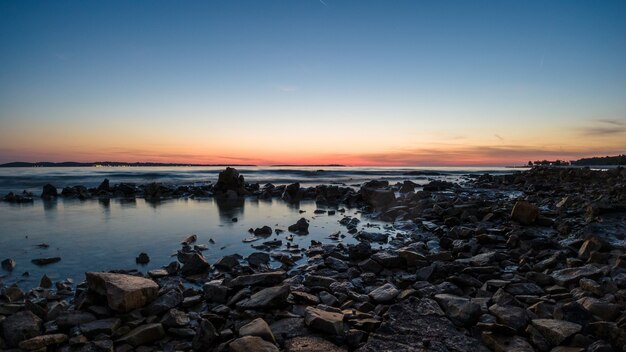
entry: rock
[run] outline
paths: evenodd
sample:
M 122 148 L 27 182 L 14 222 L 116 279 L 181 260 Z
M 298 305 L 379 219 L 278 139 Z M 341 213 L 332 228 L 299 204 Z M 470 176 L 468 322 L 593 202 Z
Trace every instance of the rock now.
M 255 267 L 259 267 L 263 265 L 268 265 L 270 260 L 270 258 L 269 254 L 261 252 L 255 252 L 251 254 L 246 258 L 246 259 L 249 265 Z
M 55 198 L 59 195 L 58 194 L 57 188 L 50 184 L 47 184 L 43 186 L 41 197 L 42 198 L 48 200 Z
M 51 334 L 47 335 L 43 335 L 34 337 L 20 342 L 19 345 L 20 348 L 26 350 L 33 350 L 46 349 L 48 346 L 61 344 L 68 340 L 68 336 L 64 334 Z
M 255 236 L 260 236 L 264 237 L 271 236 L 273 232 L 272 228 L 268 226 L 264 226 L 260 228 L 256 228 L 253 232 Z
M 283 306 L 287 304 L 286 299 L 288 297 L 290 288 L 288 285 L 284 285 L 266 288 L 254 294 L 249 298 L 241 301 L 236 304 L 237 308 L 243 309 L 268 308 L 275 308 Z
M 326 311 L 310 306 L 305 309 L 305 323 L 308 327 L 331 334 L 340 336 L 343 335 L 344 331 L 343 321 L 344 315 L 340 313 Z
M 322 352 L 320 351 L 329 352 L 347 352 L 347 350 L 343 349 L 324 339 L 320 337 L 312 336 L 303 336 L 299 337 L 295 337 L 285 341 L 284 347 L 286 352 Z
M 17 347 L 20 342 L 41 335 L 42 320 L 30 311 L 21 311 L 9 316 L 1 322 L 3 334 L 5 340 L 9 347 Z
M 562 320 L 548 319 L 532 319 L 532 324 L 545 338 L 552 346 L 557 346 L 573 335 L 581 331 L 581 325 Z
M 303 284 L 308 287 L 323 287 L 321 288 L 329 289 L 332 284 L 336 282 L 336 280 L 330 277 L 322 276 L 317 275 L 305 274 Z
M 278 284 L 283 282 L 287 278 L 286 272 L 281 270 L 282 271 L 277 271 L 247 275 L 241 275 L 228 282 L 226 286 L 230 287 L 255 286 L 270 286 Z
M 296 202 L 300 200 L 300 184 L 296 182 L 296 183 L 291 184 L 286 186 L 284 191 L 281 196 L 282 199 L 287 202 L 292 203 Z
M 194 350 L 199 351 L 208 351 L 210 347 L 213 343 L 218 337 L 218 333 L 213 325 L 210 321 L 206 319 L 202 319 L 195 334 L 192 344 Z
M 207 272 L 210 267 L 204 256 L 199 253 L 195 252 L 187 258 L 181 269 L 182 274 L 185 276 L 200 274 Z
M 374 208 L 382 208 L 388 206 L 395 201 L 395 195 L 393 190 L 388 188 L 388 182 L 384 181 L 371 181 L 366 183 L 361 187 L 360 192 L 363 199 L 366 203 Z
M 301 218 L 295 223 L 297 224 L 290 225 L 288 228 L 289 231 L 298 234 L 305 235 L 309 233 L 308 228 L 309 228 L 309 224 L 307 220 L 305 218 Z
M 31 262 L 36 265 L 41 266 L 43 266 L 58 262 L 62 259 L 59 257 L 51 257 L 49 258 L 40 258 L 32 259 Z
M 255 336 L 245 336 L 234 340 L 229 343 L 228 347 L 231 352 L 279 352 L 279 350 L 276 346 L 269 342 L 265 341 L 259 337 Z
M 438 309 L 424 309 L 424 307 L 430 307 L 434 304 L 421 304 L 425 301 L 412 297 L 404 301 L 390 306 L 386 314 L 386 318 L 379 329 L 372 333 L 366 343 L 355 351 L 362 352 L 399 351 L 414 352 L 437 351 L 462 351 L 485 352 L 489 351 L 479 343 L 479 341 L 463 334 L 447 319 L 438 315 Z
M 243 176 L 239 174 L 238 170 L 228 167 L 223 171 L 218 174 L 218 180 L 214 187 L 214 191 L 216 196 L 221 197 L 225 197 L 228 191 L 233 191 L 235 195 L 240 197 L 245 195 L 248 193 L 245 189 L 245 184 Z
M 178 328 L 187 326 L 191 321 L 189 317 L 185 312 L 173 308 L 161 319 L 161 323 L 166 327 Z
M 8 258 L 4 260 L 1 263 L 2 268 L 8 271 L 12 271 L 15 268 L 16 264 L 15 260 L 11 259 L 12 258 Z
M 501 306 L 496 304 L 489 307 L 489 312 L 497 318 L 498 323 L 508 326 L 515 330 L 520 331 L 525 328 L 528 323 L 529 319 L 525 309 L 513 306 Z
M 100 184 L 97 188 L 98 192 L 99 191 L 109 192 L 110 190 L 110 185 L 109 180 L 105 178 Z
M 535 352 L 535 350 L 527 341 L 522 338 L 518 336 L 505 336 L 499 335 L 492 333 L 484 332 L 482 335 L 482 341 L 495 352 Z
M 147 324 L 141 325 L 135 328 L 126 334 L 116 341 L 116 343 L 127 343 L 135 347 L 144 345 L 148 345 L 164 337 L 165 337 L 165 332 L 161 323 L 154 323 L 152 324 Z
M 229 255 L 221 258 L 216 261 L 213 266 L 218 269 L 222 271 L 230 271 L 235 267 L 239 265 L 239 260 L 237 255 Z
M 75 326 L 95 321 L 97 318 L 91 313 L 83 311 L 75 310 L 65 310 L 67 311 L 60 312 L 56 319 L 56 324 L 62 329 L 68 329 Z
M 434 180 L 422 186 L 424 191 L 431 192 L 443 191 L 446 190 L 451 189 L 456 187 L 456 184 L 453 183 L 448 181 L 438 180 Z
M 512 220 L 516 221 L 523 225 L 529 225 L 535 222 L 535 221 L 539 215 L 539 210 L 536 206 L 526 201 L 517 201 L 513 208 L 511 215 Z
M 585 297 L 578 300 L 577 302 L 582 305 L 582 307 L 590 313 L 598 317 L 602 320 L 609 321 L 613 321 L 619 317 L 621 308 L 618 304 L 610 303 L 597 298 L 589 297 Z
M 51 288 L 52 286 L 52 282 L 48 276 L 44 274 L 41 279 L 40 282 L 39 287 L 44 288 Z
M 378 303 L 387 303 L 393 301 L 400 291 L 391 283 L 387 283 L 375 289 L 368 294 L 371 299 Z
M 511 283 L 506 286 L 505 290 L 512 295 L 543 295 L 544 291 L 541 287 L 534 283 L 530 282 L 522 282 L 518 283 Z
M 142 252 L 136 258 L 136 263 L 144 265 L 149 263 L 150 259 L 148 255 L 147 254 Z
M 379 263 L 386 268 L 398 268 L 403 266 L 404 262 L 401 256 L 397 252 L 393 251 L 379 251 L 371 256 L 372 259 Z
M 191 234 L 182 241 L 181 240 L 181 244 L 185 245 L 189 245 L 197 241 L 197 235 L 195 234 Z
M 152 301 L 157 297 L 159 288 L 157 284 L 153 281 L 142 277 L 120 274 L 97 272 L 87 272 L 86 277 L 87 283 L 90 290 L 106 297 L 108 305 L 111 309 L 121 312 L 127 312 L 144 306 Z
M 329 256 L 324 261 L 325 265 L 334 270 L 340 271 L 341 272 L 345 271 L 349 269 L 349 265 L 345 262 L 339 259 Z
M 80 325 L 80 329 L 83 334 L 89 338 L 93 338 L 100 334 L 112 335 L 121 325 L 122 321 L 118 318 L 108 318 L 106 319 L 97 320 L 81 324 Z
M 227 303 L 228 293 L 228 287 L 222 285 L 218 282 L 208 282 L 203 285 L 204 297 L 206 301 L 210 302 L 223 303 Z
M 173 308 L 179 305 L 183 300 L 183 295 L 177 289 L 173 289 L 163 294 L 150 303 L 145 309 L 146 315 L 160 315 Z
M 348 245 L 348 251 L 350 260 L 356 261 L 365 259 L 370 257 L 372 253 L 371 245 L 367 242 L 360 242 L 354 245 Z
M 266 321 L 261 318 L 257 318 L 247 324 L 243 326 L 239 329 L 239 335 L 243 337 L 244 336 L 257 336 L 269 342 L 276 343 L 273 333 Z
M 597 277 L 602 275 L 602 268 L 591 264 L 586 265 L 581 267 L 567 268 L 555 271 L 551 275 L 554 279 L 557 284 L 566 287 L 572 284 L 578 283 L 581 278 Z
M 476 322 L 481 313 L 480 305 L 473 303 L 470 299 L 449 294 L 436 294 L 434 297 L 444 310 L 451 321 L 457 325 L 464 326 L 470 325 Z
M 361 230 L 356 236 L 360 239 L 365 240 L 370 242 L 387 243 L 389 235 L 390 234 L 375 232 L 370 232 Z

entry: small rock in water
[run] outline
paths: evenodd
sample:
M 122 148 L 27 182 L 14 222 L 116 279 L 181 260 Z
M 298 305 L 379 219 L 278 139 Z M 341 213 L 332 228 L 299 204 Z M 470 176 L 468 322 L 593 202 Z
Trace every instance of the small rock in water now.
M 39 248 L 44 248 L 42 249 L 49 248 L 49 244 L 43 243 L 39 244 L 36 246 Z
M 46 275 L 44 274 L 40 281 L 40 282 L 39 286 L 42 288 L 48 288 L 52 287 L 52 282 L 50 278 Z
M 11 271 L 15 268 L 16 264 L 15 260 L 14 260 L 11 258 L 7 258 L 1 262 L 1 266 L 6 270 Z
M 309 224 L 305 218 L 302 218 L 295 223 L 297 224 L 290 225 L 288 228 L 289 231 L 294 233 L 299 234 L 305 235 L 309 233 L 308 228 L 309 228 Z
M 197 241 L 197 235 L 193 234 L 191 235 L 190 235 L 181 242 L 181 244 L 186 245 L 188 245 L 192 243 Z
M 40 258 L 32 259 L 31 262 L 36 265 L 41 266 L 42 266 L 58 262 L 62 259 L 59 257 L 51 257 L 49 258 Z
M 238 222 L 238 218 L 236 217 L 234 217 L 230 220 L 233 222 Z
M 148 254 L 142 252 L 136 258 L 136 263 L 144 265 L 149 263 L 150 261 Z

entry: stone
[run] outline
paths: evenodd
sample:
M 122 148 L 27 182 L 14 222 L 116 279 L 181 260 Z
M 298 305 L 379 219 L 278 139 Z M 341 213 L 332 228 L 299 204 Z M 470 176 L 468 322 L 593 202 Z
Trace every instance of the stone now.
M 539 215 L 539 210 L 536 206 L 526 201 L 517 201 L 514 206 L 511 215 L 511 219 L 523 225 L 529 225 L 535 222 L 535 221 Z
M 180 328 L 188 325 L 191 321 L 189 317 L 185 312 L 173 308 L 161 319 L 161 323 L 166 327 Z
M 436 294 L 434 297 L 441 306 L 450 320 L 457 325 L 464 326 L 470 325 L 476 322 L 481 313 L 480 305 L 473 303 L 470 299 L 450 294 Z
M 241 275 L 228 282 L 226 285 L 229 287 L 258 286 L 272 286 L 281 283 L 285 280 L 287 276 L 285 271 L 280 270 L 280 271 L 267 272 L 248 275 Z
M 20 342 L 41 335 L 42 320 L 30 311 L 21 311 L 9 316 L 1 322 L 4 339 L 9 347 L 17 347 Z
M 218 333 L 213 325 L 210 321 L 206 319 L 202 319 L 195 334 L 192 344 L 194 350 L 199 351 L 208 351 L 213 343 L 218 337 Z
M 161 323 L 154 323 L 152 324 L 147 324 L 141 325 L 135 328 L 126 334 L 116 341 L 116 343 L 127 343 L 135 347 L 144 345 L 148 345 L 165 337 L 165 332 Z
M 552 346 L 557 346 L 575 334 L 581 331 L 581 325 L 562 320 L 548 319 L 532 319 L 532 324 L 545 338 Z
M 52 286 L 52 282 L 50 278 L 46 275 L 44 274 L 41 279 L 40 282 L 39 287 L 44 288 L 51 288 Z
M 371 291 L 368 295 L 371 299 L 378 303 L 387 303 L 393 301 L 400 291 L 391 283 L 387 283 Z
M 495 352 L 534 352 L 535 350 L 527 341 L 522 338 L 518 336 L 510 336 L 496 335 L 498 334 L 484 332 L 481 337 L 484 344 L 491 348 Z
M 577 302 L 582 305 L 583 308 L 593 315 L 598 317 L 602 320 L 609 321 L 613 321 L 619 317 L 621 309 L 620 305 L 603 301 L 603 300 L 591 297 L 585 297 L 578 300 Z
M 41 198 L 47 200 L 53 199 L 57 197 L 58 193 L 57 188 L 50 184 L 45 184 L 42 191 Z
M 150 261 L 148 254 L 141 252 L 136 258 L 136 263 L 144 265 L 149 263 Z
M 263 236 L 261 237 L 271 236 L 273 232 L 271 227 L 267 226 L 264 226 L 260 228 L 256 228 L 253 232 L 255 236 Z
M 210 266 L 204 257 L 199 253 L 195 252 L 187 258 L 181 269 L 183 275 L 188 276 L 192 275 L 201 274 L 207 272 Z
M 260 291 L 254 294 L 249 298 L 241 301 L 236 304 L 237 308 L 244 309 L 267 308 L 276 308 L 284 306 L 288 303 L 286 300 L 289 294 L 290 288 L 288 285 L 283 285 L 263 289 Z
M 305 323 L 308 327 L 331 334 L 340 336 L 343 335 L 344 331 L 343 321 L 344 315 L 340 313 L 326 311 L 310 306 L 305 309 Z
M 366 231 L 362 230 L 363 231 L 358 232 L 356 236 L 361 240 L 365 240 L 370 242 L 387 243 L 389 235 L 389 234 L 385 233 L 375 232 Z
M 217 282 L 209 282 L 203 285 L 204 298 L 209 302 L 226 303 L 228 298 L 228 287 L 222 285 Z
M 279 352 L 279 349 L 273 344 L 264 340 L 259 337 L 255 336 L 245 336 L 234 340 L 229 343 L 228 347 L 231 352 Z
M 520 331 L 525 328 L 528 323 L 529 319 L 528 315 L 525 309 L 519 307 L 511 306 L 501 306 L 496 304 L 489 307 L 489 312 L 496 317 L 498 323 L 508 326 L 516 330 Z
M 239 197 L 246 195 L 248 193 L 245 188 L 245 182 L 244 178 L 235 168 L 227 167 L 224 171 L 220 172 L 218 176 L 218 180 L 213 189 L 217 197 L 225 197 L 230 191 Z
M 239 265 L 239 260 L 237 255 L 227 255 L 217 260 L 213 265 L 216 268 L 222 271 L 230 271 L 235 267 Z
M 110 183 L 108 179 L 106 177 L 100 184 L 97 188 L 98 192 L 99 191 L 109 192 L 110 190 Z
M 81 324 L 80 325 L 80 329 L 83 334 L 89 338 L 93 338 L 100 334 L 112 335 L 121 325 L 122 321 L 118 318 L 108 318 L 106 319 L 97 320 Z
M 16 264 L 15 260 L 11 259 L 12 258 L 8 258 L 4 260 L 1 263 L 2 268 L 8 271 L 12 271 L 15 268 Z
M 173 308 L 179 305 L 183 300 L 183 294 L 176 289 L 173 289 L 163 294 L 150 303 L 145 309 L 145 313 L 148 315 L 160 315 Z
M 269 254 L 261 252 L 255 252 L 251 254 L 246 258 L 246 259 L 249 265 L 255 267 L 259 267 L 263 265 L 268 265 L 270 260 L 270 258 Z
M 48 346 L 61 344 L 68 340 L 68 336 L 64 334 L 51 334 L 47 335 L 42 335 L 31 338 L 20 342 L 19 345 L 20 348 L 26 350 L 33 350 L 46 349 Z
M 305 235 L 309 233 L 308 228 L 309 228 L 309 224 L 307 220 L 304 218 L 300 218 L 295 224 L 291 225 L 288 227 L 288 231 L 298 234 L 303 235 Z
M 272 343 L 276 343 L 273 333 L 266 321 L 261 318 L 258 318 L 253 320 L 239 329 L 239 335 L 243 337 L 244 336 L 257 336 L 263 339 Z
M 31 262 L 36 265 L 41 266 L 43 266 L 55 263 L 60 261 L 62 259 L 59 257 L 50 257 L 48 258 L 40 258 L 32 259 Z
M 347 352 L 347 350 L 343 349 L 328 341 L 320 337 L 312 336 L 303 336 L 299 337 L 295 337 L 285 341 L 284 348 L 285 352 L 318 352 L 322 351 L 327 352 Z
M 287 202 L 292 203 L 297 202 L 300 198 L 300 184 L 297 182 L 286 186 L 280 198 Z
M 449 320 L 436 313 L 436 309 L 424 309 L 424 307 L 431 307 L 435 302 L 421 304 L 422 300 L 413 297 L 390 306 L 386 314 L 386 318 L 378 329 L 372 333 L 366 343 L 355 351 L 360 352 L 398 351 L 413 352 L 438 351 L 462 351 L 489 352 L 479 341 L 460 332 Z
M 374 180 L 366 183 L 360 188 L 360 192 L 361 196 L 366 203 L 374 208 L 381 208 L 391 205 L 395 200 L 395 194 L 393 190 L 388 187 L 388 181 L 378 181 Z
M 602 268 L 591 264 L 588 264 L 581 267 L 567 268 L 555 271 L 551 275 L 554 279 L 557 284 L 566 287 L 572 284 L 578 283 L 581 278 L 590 278 L 597 277 L 602 275 Z
M 90 290 L 106 297 L 108 305 L 112 310 L 123 312 L 127 312 L 144 306 L 157 298 L 159 289 L 158 285 L 152 280 L 136 276 L 120 274 L 97 272 L 87 272 L 86 277 L 87 283 Z

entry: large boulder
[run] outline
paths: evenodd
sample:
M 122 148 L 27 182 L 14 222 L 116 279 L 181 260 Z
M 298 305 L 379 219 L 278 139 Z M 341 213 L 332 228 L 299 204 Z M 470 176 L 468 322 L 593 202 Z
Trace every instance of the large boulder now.
M 41 198 L 46 199 L 52 199 L 57 197 L 58 196 L 58 192 L 56 187 L 50 184 L 47 184 L 43 186 L 41 197 Z
M 290 203 L 293 203 L 299 201 L 301 197 L 300 192 L 300 184 L 296 182 L 296 183 L 291 184 L 286 186 L 281 196 L 282 199 Z
M 361 196 L 366 203 L 374 208 L 381 208 L 385 207 L 389 205 L 395 201 L 395 195 L 393 190 L 388 187 L 388 181 L 374 181 L 376 180 L 365 183 L 361 188 L 360 191 Z
M 101 295 L 105 296 L 109 307 L 113 310 L 120 312 L 127 312 L 144 306 L 158 297 L 159 286 L 154 281 L 141 277 L 129 275 L 121 274 L 97 272 L 87 272 L 86 278 L 89 289 Z
M 245 184 L 243 175 L 240 175 L 238 171 L 234 168 L 228 167 L 225 170 L 219 173 L 218 180 L 214 187 L 214 191 L 216 196 L 221 197 L 227 197 L 229 192 L 230 191 L 234 192 L 239 197 L 246 195 Z
M 512 220 L 516 221 L 523 225 L 529 225 L 535 222 L 539 214 L 538 207 L 526 201 L 517 201 L 513 208 L 511 215 Z
M 2 321 L 2 331 L 7 344 L 11 347 L 17 347 L 20 342 L 37 336 L 41 334 L 42 320 L 30 311 L 21 311 L 8 317 Z

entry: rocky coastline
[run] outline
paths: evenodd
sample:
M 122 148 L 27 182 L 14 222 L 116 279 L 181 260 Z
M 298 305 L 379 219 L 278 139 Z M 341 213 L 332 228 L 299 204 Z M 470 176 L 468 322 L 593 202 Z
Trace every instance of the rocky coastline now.
M 409 181 L 396 184 L 374 180 L 356 187 L 330 186 L 302 187 L 297 183 L 283 186 L 250 184 L 234 168 L 226 168 L 214 185 L 174 187 L 156 183 L 142 185 L 101 183 L 96 189 L 79 186 L 62 188 L 60 194 L 54 185 L 44 185 L 41 198 L 109 199 L 143 197 L 149 202 L 181 197 L 198 198 L 213 197 L 222 202 L 237 204 L 243 197 L 278 198 L 291 203 L 309 199 L 340 214 L 343 207 L 355 208 L 408 234 L 400 237 L 359 225 L 358 220 L 344 215 L 338 220 L 348 234 L 361 240 L 356 245 L 312 241 L 308 248 L 292 247 L 287 240 L 266 244 L 247 257 L 229 254 L 210 264 L 193 236 L 182 239 L 176 260 L 144 275 L 137 271 L 87 272 L 83 282 L 41 280 L 40 287 L 25 292 L 16 286 L 0 286 L 0 350 L 7 351 L 353 351 L 626 351 L 626 225 L 626 168 L 598 171 L 582 168 L 538 168 L 506 175 L 474 175 L 462 185 L 436 180 L 421 186 Z M 308 221 L 305 216 L 291 226 L 283 236 L 308 234 Z M 2 200 L 14 203 L 33 202 L 34 194 L 7 194 Z M 2 262 L 3 270 L 12 270 L 15 264 L 9 257 Z M 252 229 L 252 235 L 263 236 L 269 229 Z M 281 263 L 277 270 L 269 266 L 272 259 Z M 44 266 L 58 258 L 40 258 Z M 139 255 L 137 262 L 149 260 L 148 255 Z M 306 264 L 295 265 L 295 261 L 305 257 Z

